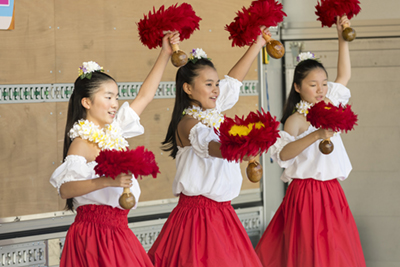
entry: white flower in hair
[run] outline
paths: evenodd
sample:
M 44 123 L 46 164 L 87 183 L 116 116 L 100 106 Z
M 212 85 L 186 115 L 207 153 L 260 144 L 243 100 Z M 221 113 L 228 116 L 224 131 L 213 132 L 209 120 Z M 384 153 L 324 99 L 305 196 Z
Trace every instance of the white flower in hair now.
M 200 48 L 195 48 L 197 49 L 192 49 L 192 51 L 190 53 L 190 57 L 188 59 L 194 63 L 198 62 L 196 61 L 198 60 L 204 58 L 202 59 L 206 59 L 211 60 L 211 59 L 207 57 L 207 55 L 204 50 Z
M 308 52 L 303 52 L 299 54 L 296 59 L 297 59 L 297 63 L 298 61 L 299 63 L 305 60 L 311 59 L 316 60 L 318 60 L 315 57 L 314 53 Z
M 86 78 L 91 79 L 92 73 L 96 71 L 99 71 L 104 72 L 103 67 L 102 67 L 97 63 L 93 61 L 88 61 L 90 62 L 83 62 L 82 66 L 78 68 L 80 78 L 82 79 Z

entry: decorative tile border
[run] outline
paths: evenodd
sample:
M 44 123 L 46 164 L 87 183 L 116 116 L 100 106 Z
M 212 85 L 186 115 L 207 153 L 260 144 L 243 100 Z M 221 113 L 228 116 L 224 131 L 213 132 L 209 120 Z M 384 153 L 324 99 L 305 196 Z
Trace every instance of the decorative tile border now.
M 68 100 L 73 91 L 73 84 L 23 84 L 19 85 L 0 85 L 0 104 L 23 103 L 59 102 L 69 101 Z M 142 84 L 141 82 L 127 82 L 125 83 L 118 83 L 119 92 L 121 100 L 128 99 L 134 99 L 139 91 Z M 175 98 L 175 82 L 161 82 L 154 98 Z M 240 95 L 258 95 L 258 80 L 248 80 L 243 82 L 241 89 Z

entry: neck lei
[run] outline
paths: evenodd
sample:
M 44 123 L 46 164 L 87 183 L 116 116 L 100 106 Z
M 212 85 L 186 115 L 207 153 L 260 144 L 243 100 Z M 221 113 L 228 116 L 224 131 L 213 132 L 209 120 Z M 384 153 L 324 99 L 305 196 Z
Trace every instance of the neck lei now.
M 208 109 L 203 111 L 200 107 L 194 106 L 191 107 L 186 109 L 185 109 L 183 113 L 191 116 L 200 121 L 205 125 L 211 128 L 214 128 L 219 129 L 220 125 L 224 120 L 224 117 L 216 108 L 212 109 Z
M 299 113 L 305 115 L 303 116 L 307 116 L 308 112 L 308 109 L 312 107 L 314 104 L 301 100 L 300 102 L 296 104 L 296 111 Z
M 98 125 L 96 125 L 92 122 L 82 119 L 75 123 L 69 133 L 69 137 L 73 140 L 77 137 L 81 137 L 81 138 L 97 144 L 101 150 L 125 150 L 129 145 L 128 143 L 122 136 L 120 127 L 114 123 L 107 125 L 104 129 L 100 129 Z

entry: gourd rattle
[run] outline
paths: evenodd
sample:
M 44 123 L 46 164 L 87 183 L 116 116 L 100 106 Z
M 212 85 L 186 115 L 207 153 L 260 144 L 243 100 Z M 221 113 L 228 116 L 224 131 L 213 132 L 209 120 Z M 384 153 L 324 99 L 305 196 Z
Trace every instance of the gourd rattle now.
M 318 128 L 331 129 L 336 132 L 342 131 L 346 132 L 352 130 L 357 123 L 357 115 L 353 113 L 350 105 L 343 105 L 341 104 L 337 107 L 330 103 L 325 103 L 324 101 L 320 101 L 312 106 L 308 111 L 306 116 L 306 120 L 310 122 L 313 127 Z M 329 154 L 334 150 L 334 146 L 329 138 L 320 142 L 319 147 L 321 153 L 325 154 Z
M 248 165 L 246 169 L 246 174 L 249 180 L 254 183 L 259 182 L 261 179 L 263 174 L 263 170 L 262 166 L 259 162 L 254 159 L 253 159 L 248 162 Z

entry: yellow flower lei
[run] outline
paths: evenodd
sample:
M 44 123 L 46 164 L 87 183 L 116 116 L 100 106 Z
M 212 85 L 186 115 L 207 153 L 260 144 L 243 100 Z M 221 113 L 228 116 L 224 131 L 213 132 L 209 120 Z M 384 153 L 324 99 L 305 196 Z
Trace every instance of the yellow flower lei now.
M 81 137 L 81 138 L 97 144 L 101 150 L 109 149 L 112 150 L 125 150 L 129 145 L 127 141 L 122 137 L 121 130 L 116 123 L 108 124 L 104 129 L 100 129 L 98 125 L 96 125 L 92 122 L 82 119 L 75 123 L 72 128 L 69 132 L 69 136 L 72 140 L 77 137 Z

